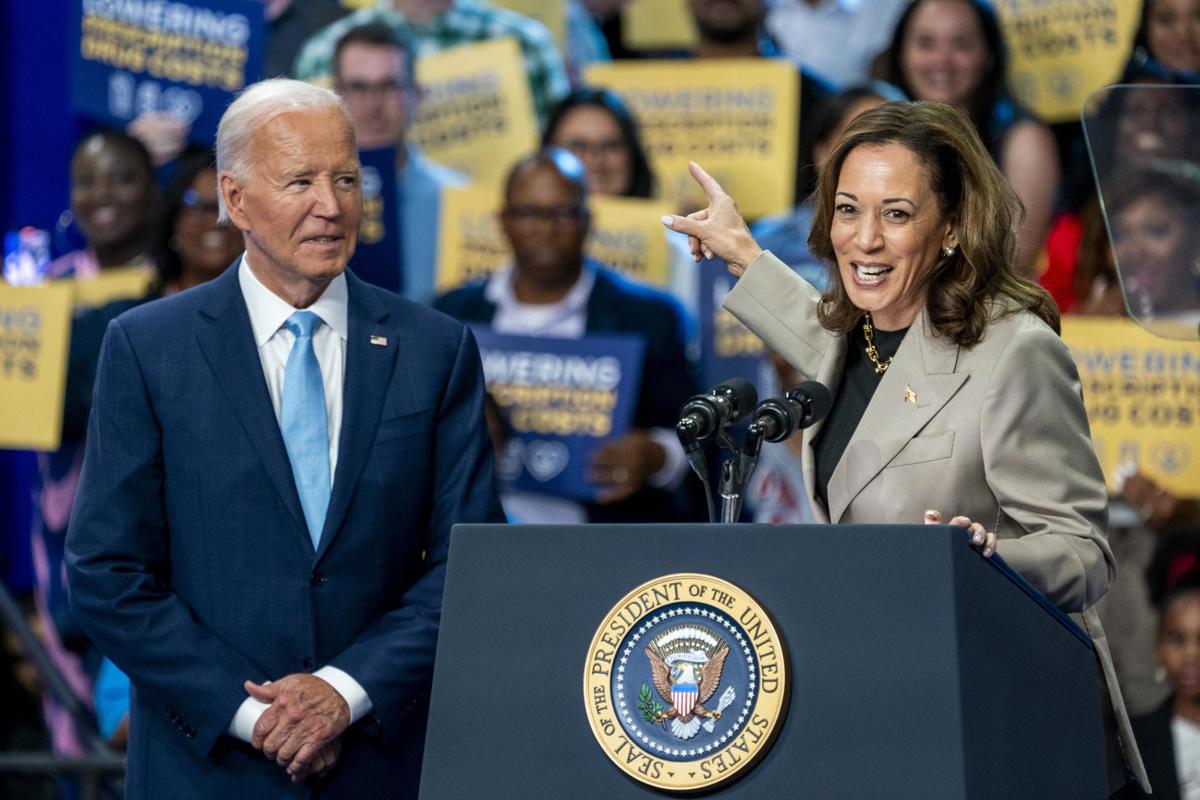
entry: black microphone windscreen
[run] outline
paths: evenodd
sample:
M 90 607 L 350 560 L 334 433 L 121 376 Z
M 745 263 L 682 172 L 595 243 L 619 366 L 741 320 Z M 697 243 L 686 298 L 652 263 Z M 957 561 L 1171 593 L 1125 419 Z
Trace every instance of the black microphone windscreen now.
M 739 378 L 732 378 L 713 390 L 715 394 L 722 389 L 730 395 L 735 409 L 736 417 L 740 417 L 752 411 L 757 404 L 758 397 L 756 387 L 749 381 Z
M 801 392 L 811 400 L 812 418 L 808 424 L 814 424 L 824 419 L 832 408 L 832 397 L 827 387 L 816 381 L 809 380 L 803 383 L 795 390 Z

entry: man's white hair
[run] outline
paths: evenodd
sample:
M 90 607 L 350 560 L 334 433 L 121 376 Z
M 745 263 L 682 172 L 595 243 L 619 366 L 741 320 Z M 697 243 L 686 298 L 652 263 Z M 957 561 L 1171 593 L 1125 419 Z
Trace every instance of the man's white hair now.
M 216 141 L 216 165 L 218 172 L 228 171 L 240 182 L 246 181 L 250 171 L 250 145 L 254 131 L 280 114 L 295 111 L 310 111 L 334 108 L 341 112 L 352 136 L 354 132 L 353 119 L 343 99 L 332 90 L 301 81 L 283 78 L 274 78 L 255 83 L 245 88 L 224 112 L 218 126 Z M 229 219 L 222 192 L 218 192 L 219 220 L 225 223 Z

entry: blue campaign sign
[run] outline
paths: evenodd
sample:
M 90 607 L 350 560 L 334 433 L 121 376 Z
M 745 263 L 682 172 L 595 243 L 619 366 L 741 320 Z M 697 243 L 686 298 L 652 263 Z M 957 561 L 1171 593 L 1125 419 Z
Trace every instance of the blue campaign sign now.
M 484 326 L 474 329 L 480 349 L 487 388 L 506 415 L 511 437 L 497 460 L 498 479 L 517 490 L 538 492 L 585 501 L 595 501 L 598 489 L 586 479 L 590 455 L 598 445 L 624 435 L 630 429 L 638 398 L 645 345 L 639 337 L 624 335 L 587 336 L 579 339 L 543 338 L 499 334 Z
M 723 261 L 715 259 L 700 262 L 699 318 L 701 342 L 701 371 L 704 387 L 714 386 L 734 377 L 747 379 L 763 387 L 761 376 L 767 369 L 764 346 L 760 340 L 727 311 L 722 308 L 723 301 L 733 287 L 734 279 L 728 272 Z
M 352 266 L 356 276 L 370 283 L 393 292 L 402 293 L 404 289 L 399 225 L 401 216 L 398 207 L 397 179 L 394 147 L 359 151 L 363 200 L 363 216 Z
M 259 78 L 265 44 L 264 4 L 256 0 L 78 0 L 72 4 L 73 55 L 72 60 L 72 107 L 80 113 L 122 127 L 144 112 L 172 112 L 191 126 L 190 138 L 193 142 L 212 144 L 220 117 L 235 93 Z

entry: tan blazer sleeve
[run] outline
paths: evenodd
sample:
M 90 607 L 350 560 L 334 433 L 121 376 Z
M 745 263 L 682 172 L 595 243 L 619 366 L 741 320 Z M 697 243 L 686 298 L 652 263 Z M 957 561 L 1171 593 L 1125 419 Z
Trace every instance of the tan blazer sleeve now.
M 987 482 L 1001 510 L 997 552 L 1055 604 L 1067 611 L 1082 611 L 1092 605 L 1107 591 L 1115 574 L 1115 561 L 1107 541 L 1107 490 L 1092 444 L 1077 371 L 1065 344 L 1052 330 L 1030 318 L 1018 326 L 991 369 L 981 411 L 980 434 Z
M 807 375 L 817 375 L 823 358 L 832 341 L 832 335 L 820 325 L 816 312 L 821 293 L 801 278 L 769 251 L 764 251 L 749 265 L 724 302 L 724 307 L 761 337 L 765 344 Z

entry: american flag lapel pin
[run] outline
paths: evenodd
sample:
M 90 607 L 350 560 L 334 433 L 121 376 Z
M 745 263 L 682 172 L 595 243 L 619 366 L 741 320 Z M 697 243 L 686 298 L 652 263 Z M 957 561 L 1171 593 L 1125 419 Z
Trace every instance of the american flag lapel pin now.
M 370 335 L 370 343 L 375 346 L 386 347 L 387 345 L 387 337 L 378 335 Z

